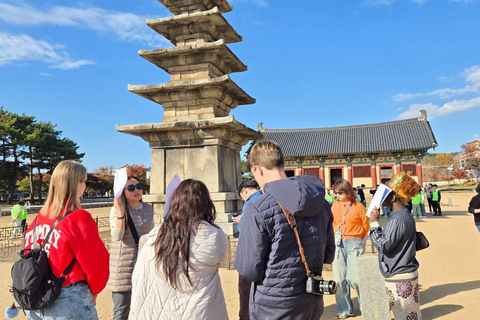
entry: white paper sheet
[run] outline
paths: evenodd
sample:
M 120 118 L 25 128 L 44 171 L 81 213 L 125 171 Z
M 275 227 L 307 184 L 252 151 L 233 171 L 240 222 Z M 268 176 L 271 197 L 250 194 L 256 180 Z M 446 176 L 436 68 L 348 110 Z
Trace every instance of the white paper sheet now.
M 116 169 L 114 180 L 114 185 L 113 190 L 114 188 L 114 194 L 115 198 L 119 198 L 120 197 L 127 182 L 127 168 L 125 167 L 117 170 Z
M 178 174 L 177 175 L 176 173 L 167 186 L 166 193 L 165 207 L 164 208 L 163 218 L 165 218 L 168 212 L 169 208 L 170 200 L 172 195 L 174 191 L 179 185 L 182 181 Z
M 371 213 L 375 206 L 378 210 L 379 209 L 384 200 L 385 200 L 392 190 L 387 186 L 384 184 L 380 184 L 375 193 L 370 204 L 366 213 L 366 217 L 370 218 Z

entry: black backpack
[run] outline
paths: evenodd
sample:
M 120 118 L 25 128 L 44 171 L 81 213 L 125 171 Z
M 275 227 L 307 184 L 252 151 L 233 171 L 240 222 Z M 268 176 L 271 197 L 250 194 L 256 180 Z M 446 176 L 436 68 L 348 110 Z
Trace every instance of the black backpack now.
M 48 258 L 47 253 L 44 249 L 55 227 L 69 214 L 74 211 L 72 210 L 67 212 L 54 223 L 50 229 L 41 246 L 37 248 L 36 219 L 34 220 L 32 249 L 25 249 L 20 252 L 21 257 L 12 267 L 11 273 L 13 284 L 11 291 L 21 308 L 25 310 L 38 310 L 46 308 L 52 305 L 54 301 L 58 298 L 61 292 L 62 286 L 67 275 L 71 270 L 76 260 L 75 257 L 59 279 L 53 273 Z

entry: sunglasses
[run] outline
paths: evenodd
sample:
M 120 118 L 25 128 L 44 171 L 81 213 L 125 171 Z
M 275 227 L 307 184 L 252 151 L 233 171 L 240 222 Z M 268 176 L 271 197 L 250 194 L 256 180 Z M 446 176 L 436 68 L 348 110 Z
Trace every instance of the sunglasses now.
M 143 190 L 144 187 L 142 183 L 138 183 L 135 185 L 131 185 L 127 186 L 126 190 L 128 190 L 130 192 L 134 192 L 136 188 L 138 190 Z

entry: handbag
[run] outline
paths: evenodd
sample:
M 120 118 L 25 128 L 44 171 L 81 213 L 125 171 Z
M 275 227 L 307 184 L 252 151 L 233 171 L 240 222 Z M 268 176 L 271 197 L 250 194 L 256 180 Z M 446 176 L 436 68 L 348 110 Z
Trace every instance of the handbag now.
M 428 248 L 429 246 L 430 245 L 428 240 L 425 235 L 421 232 L 416 231 L 416 251 L 419 251 Z

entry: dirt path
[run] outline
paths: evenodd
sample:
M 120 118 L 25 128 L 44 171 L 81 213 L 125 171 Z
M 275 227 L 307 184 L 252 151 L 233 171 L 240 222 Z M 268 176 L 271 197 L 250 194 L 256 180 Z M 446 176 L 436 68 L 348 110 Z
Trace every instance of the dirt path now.
M 446 199 L 451 198 L 453 202 L 453 207 L 443 206 L 444 216 L 440 217 L 429 216 L 426 220 L 417 220 L 417 229 L 425 233 L 432 247 L 418 253 L 417 258 L 421 264 L 419 269 L 421 289 L 420 296 L 422 307 L 423 320 L 438 319 L 449 320 L 480 319 L 480 273 L 479 269 L 480 261 L 480 234 L 474 225 L 472 215 L 465 210 L 474 193 L 453 193 L 443 192 L 444 203 L 448 203 Z M 237 271 L 233 270 L 220 269 L 220 274 L 230 319 L 238 319 Z M 0 284 L 0 318 L 3 318 L 3 311 L 12 301 L 12 295 L 7 291 L 11 281 L 9 277 L 12 261 L 0 260 L 0 273 L 5 275 L 3 284 Z M 97 304 L 100 319 L 111 319 L 113 304 L 111 300 L 111 292 L 103 291 L 99 296 Z M 325 312 L 321 319 L 336 319 L 335 297 L 325 295 Z M 103 216 L 108 215 L 108 207 L 89 210 L 93 216 Z M 331 272 L 325 272 L 324 278 L 332 278 Z M 362 319 L 357 310 L 355 317 L 349 319 Z M 0 226 L 7 220 L 0 217 Z M 17 319 L 25 319 L 22 313 Z

